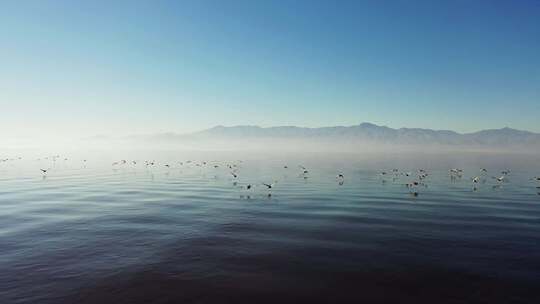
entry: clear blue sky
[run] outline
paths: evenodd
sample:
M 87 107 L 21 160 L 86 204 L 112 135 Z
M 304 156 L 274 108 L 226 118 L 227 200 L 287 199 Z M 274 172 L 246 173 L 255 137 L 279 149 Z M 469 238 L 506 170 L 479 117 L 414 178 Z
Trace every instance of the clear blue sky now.
M 21 134 L 74 133 L 86 135 L 148 133 L 164 131 L 187 132 L 217 125 L 257 124 L 262 126 L 283 125 L 316 126 L 356 124 L 365 121 L 396 127 L 419 127 L 456 130 L 463 132 L 508 126 L 540 132 L 540 1 L 221 1 L 198 1 L 44 1 L 0 1 L 0 128 Z

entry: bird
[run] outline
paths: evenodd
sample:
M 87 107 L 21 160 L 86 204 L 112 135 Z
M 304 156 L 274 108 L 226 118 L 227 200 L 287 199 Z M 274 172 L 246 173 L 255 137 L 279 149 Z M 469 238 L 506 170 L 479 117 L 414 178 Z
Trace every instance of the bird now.
M 492 177 L 492 178 L 497 180 L 499 182 L 503 182 L 505 179 L 505 175 L 503 175 L 499 177 Z
M 409 194 L 415 197 L 416 197 L 420 194 L 419 193 L 416 189 L 421 183 L 417 181 L 412 181 L 412 182 L 405 184 L 407 188 L 411 189 L 410 190 Z
M 338 183 L 340 186 L 344 184 L 344 175 L 342 174 L 338 174 L 336 178 L 338 181 Z
M 229 173 L 234 177 L 232 178 L 237 178 L 238 176 L 236 173 L 232 172 Z
M 422 173 L 418 175 L 418 178 L 421 180 L 423 180 L 428 177 L 428 173 L 425 173 L 425 171 L 423 172 Z
M 455 175 L 461 177 L 461 175 L 463 171 L 462 169 L 454 169 L 456 168 L 452 169 L 449 170 L 450 174 L 451 175 Z
M 413 181 L 413 182 L 408 183 L 405 185 L 409 188 L 416 187 L 414 186 L 419 186 L 420 184 L 421 183 L 417 181 Z
M 480 177 L 478 176 L 472 178 L 473 183 L 478 183 L 480 181 Z
M 275 182 L 271 184 L 263 183 L 261 184 L 267 187 L 268 189 L 272 189 L 275 185 L 277 182 L 276 180 Z
M 40 169 L 40 172 L 41 170 L 43 174 L 46 174 L 47 173 L 49 169 Z

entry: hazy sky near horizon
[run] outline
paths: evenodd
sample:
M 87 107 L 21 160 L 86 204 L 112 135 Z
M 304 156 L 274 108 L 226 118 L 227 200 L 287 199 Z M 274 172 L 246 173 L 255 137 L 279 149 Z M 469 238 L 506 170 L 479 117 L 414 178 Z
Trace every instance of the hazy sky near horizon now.
M 506 126 L 540 132 L 540 1 L 239 1 L 0 1 L 0 127 L 4 136 L 66 134 L 79 136 L 165 132 L 188 132 L 219 125 L 290 125 L 307 126 L 352 125 L 365 121 L 395 127 L 419 127 L 467 132 Z

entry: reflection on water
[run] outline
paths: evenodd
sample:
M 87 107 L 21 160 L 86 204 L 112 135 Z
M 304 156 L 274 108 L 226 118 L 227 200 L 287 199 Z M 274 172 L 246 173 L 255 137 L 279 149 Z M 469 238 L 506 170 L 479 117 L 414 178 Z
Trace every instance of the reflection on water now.
M 462 157 L 385 157 L 366 159 L 351 157 L 290 156 L 286 158 L 244 158 L 241 163 L 235 155 L 176 155 L 171 153 L 112 165 L 113 159 L 87 157 L 56 160 L 17 159 L 0 163 L 0 296 L 3 303 L 171 303 L 276 302 L 453 303 L 474 302 L 497 303 L 539 303 L 540 297 L 536 287 L 540 277 L 540 198 L 533 177 L 540 174 L 533 161 L 520 158 L 474 156 Z M 429 175 L 412 189 L 406 185 L 417 180 L 419 167 L 425 169 Z M 503 183 L 491 178 L 506 169 L 512 170 Z M 447 171 L 452 168 L 463 168 L 462 177 L 452 178 Z M 471 182 L 484 166 L 488 171 L 480 183 Z M 155 160 L 155 165 L 146 165 L 144 159 Z M 39 172 L 40 167 L 51 170 L 44 175 Z M 399 168 L 399 175 L 392 172 L 392 168 Z

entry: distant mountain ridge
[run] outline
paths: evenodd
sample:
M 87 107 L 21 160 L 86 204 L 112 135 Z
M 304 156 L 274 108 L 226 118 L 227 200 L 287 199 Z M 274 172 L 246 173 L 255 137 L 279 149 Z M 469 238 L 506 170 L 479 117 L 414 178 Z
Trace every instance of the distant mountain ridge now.
M 528 145 L 540 145 L 540 134 L 536 133 L 508 128 L 484 130 L 471 133 L 460 133 L 449 130 L 438 130 L 415 128 L 402 128 L 396 129 L 385 126 L 380 126 L 370 123 L 362 123 L 358 125 L 311 128 L 291 126 L 264 127 L 254 126 L 218 126 L 188 135 L 192 137 L 209 138 L 282 138 L 323 139 L 332 139 L 336 140 L 343 139 L 365 141 L 392 144 L 432 144 L 455 145 Z
M 469 133 L 460 133 L 449 130 L 437 130 L 417 128 L 402 128 L 396 129 L 385 126 L 381 126 L 370 123 L 362 123 L 357 125 L 310 128 L 306 127 L 288 126 L 264 127 L 249 125 L 229 126 L 218 126 L 201 131 L 187 134 L 180 134 L 171 132 L 146 135 L 136 135 L 123 138 L 134 143 L 150 142 L 174 146 L 179 145 L 185 147 L 211 149 L 216 148 L 235 149 L 239 148 L 244 149 L 277 150 L 300 149 L 305 148 L 312 151 L 321 150 L 353 151 L 364 150 L 379 150 L 386 151 L 399 148 L 407 150 L 446 149 L 461 151 L 467 150 L 482 151 L 499 151 L 536 153 L 540 154 L 540 134 L 532 132 L 509 128 L 493 129 Z

